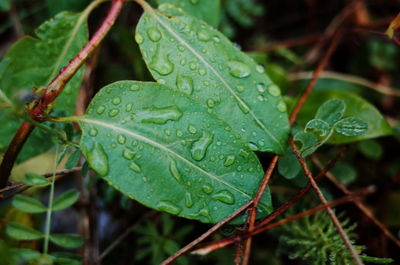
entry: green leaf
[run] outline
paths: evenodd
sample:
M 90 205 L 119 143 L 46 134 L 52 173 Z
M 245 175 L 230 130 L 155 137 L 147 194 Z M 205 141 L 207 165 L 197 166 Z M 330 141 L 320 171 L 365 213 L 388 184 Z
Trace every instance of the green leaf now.
M 13 248 L 11 252 L 15 255 L 23 262 L 31 261 L 36 259 L 40 257 L 41 255 L 41 253 L 37 251 L 31 249 L 19 248 Z
M 27 213 L 31 213 L 33 214 L 38 213 L 42 213 L 47 211 L 47 207 L 46 207 L 38 200 L 34 198 L 19 194 L 14 197 L 12 201 L 12 205 L 19 210 Z
M 77 248 L 83 245 L 83 240 L 81 236 L 80 235 L 66 234 L 51 234 L 49 239 L 50 239 L 51 242 L 59 246 L 66 248 Z
M 199 0 L 201 1 L 195 0 L 155 0 L 159 5 L 164 4 L 171 4 L 179 8 L 182 8 L 184 11 L 193 16 L 203 20 L 212 26 L 217 27 L 219 23 L 220 9 L 220 0 Z
M 334 124 L 342 118 L 345 111 L 346 106 L 343 100 L 339 99 L 330 99 L 322 104 L 318 109 L 315 118 L 321 120 L 325 121 L 327 123 L 332 126 Z
M 50 82 L 59 72 L 80 50 L 87 43 L 88 35 L 86 21 L 81 13 L 76 14 L 72 13 L 63 12 L 43 24 L 35 31 L 37 38 L 31 37 L 24 37 L 13 45 L 8 51 L 3 59 L 0 63 L 0 95 L 0 101 L 11 103 L 13 107 L 9 108 L 7 112 L 0 109 L 0 120 L 2 124 L 5 124 L 0 131 L 0 151 L 7 146 L 21 122 L 21 120 L 12 115 L 18 111 L 21 115 L 25 103 L 34 97 L 32 89 L 36 87 L 42 87 L 47 86 Z M 80 69 L 68 83 L 58 98 L 55 110 L 64 115 L 70 115 L 74 113 L 75 107 L 75 103 L 81 81 L 83 77 L 83 69 Z M 46 151 L 51 147 L 52 143 L 49 139 L 48 134 L 35 130 L 25 145 L 19 158 L 19 162 Z
M 357 179 L 357 173 L 354 167 L 347 163 L 343 162 L 338 162 L 335 166 L 331 171 L 336 178 L 342 183 L 346 185 L 347 185 L 353 182 Z
M 367 140 L 359 142 L 357 146 L 359 151 L 366 157 L 370 159 L 377 160 L 379 160 L 382 156 L 383 152 L 383 148 L 381 144 L 374 140 Z
M 257 64 L 248 56 L 237 49 L 223 34 L 196 18 L 186 15 L 181 11 L 168 5 L 168 9 L 154 10 L 148 6 L 136 29 L 136 40 L 139 44 L 145 61 L 155 79 L 160 83 L 164 83 L 173 88 L 188 94 L 202 105 L 213 111 L 230 125 L 236 134 L 240 135 L 252 150 L 267 151 L 281 154 L 285 152 L 289 126 L 285 104 L 282 99 L 280 90 L 265 73 L 263 67 Z
M 79 192 L 76 190 L 74 188 L 63 193 L 56 198 L 53 204 L 52 209 L 54 211 L 59 211 L 69 207 L 75 203 L 79 198 Z
M 6 231 L 7 235 L 15 239 L 20 240 L 37 240 L 43 238 L 43 234 L 40 232 L 29 227 L 13 222 L 10 222 L 7 224 Z
M 288 147 L 286 152 L 284 156 L 280 157 L 279 161 L 278 162 L 278 171 L 284 178 L 288 179 L 292 179 L 296 177 L 300 171 L 301 170 L 301 166 L 296 156 L 293 152 L 291 147 Z
M 356 117 L 362 120 L 368 124 L 368 129 L 367 133 L 360 136 L 346 136 L 336 133 L 335 132 L 327 143 L 334 144 L 342 144 L 389 135 L 393 133 L 392 129 L 386 120 L 372 104 L 360 97 L 350 92 L 334 90 L 327 90 L 323 91 L 317 91 L 312 93 L 303 107 L 299 114 L 297 121 L 299 124 L 304 126 L 309 120 L 313 118 L 320 103 L 333 98 L 342 99 L 346 106 L 344 117 Z M 289 104 L 293 107 L 293 102 Z
M 330 130 L 330 125 L 326 122 L 324 120 L 318 119 L 312 119 L 306 124 L 305 129 L 307 131 L 319 131 L 320 133 L 319 137 L 320 136 L 326 136 L 329 134 Z
M 55 258 L 54 263 L 58 265 L 82 265 L 82 257 L 75 254 L 69 253 L 51 253 L 51 255 Z
M 74 168 L 78 163 L 81 156 L 81 154 L 80 150 L 75 150 L 69 157 L 65 165 L 65 168 L 69 170 L 70 169 Z
M 102 88 L 92 101 L 85 116 L 78 119 L 82 129 L 81 150 L 91 167 L 111 185 L 130 197 L 149 207 L 183 217 L 209 223 L 219 222 L 250 200 L 256 192 L 263 176 L 262 168 L 256 156 L 244 148 L 244 144 L 225 122 L 219 119 L 210 111 L 195 102 L 185 94 L 156 83 L 121 81 Z M 271 210 L 270 194 L 268 190 L 259 208 L 263 216 Z M 246 219 L 242 218 L 236 222 L 242 222 Z
M 317 150 L 320 145 L 317 138 L 311 133 L 309 132 L 299 132 L 294 135 L 293 139 L 295 142 L 299 142 L 301 143 L 301 147 L 299 150 L 299 154 L 300 152 L 301 156 L 305 157 L 313 153 Z
M 10 0 L 0 0 L 0 11 L 3 12 L 9 11 L 11 7 L 10 2 Z
M 27 173 L 22 181 L 27 185 L 31 186 L 40 187 L 44 187 L 50 185 L 50 181 L 46 178 L 40 175 L 33 173 Z
M 368 131 L 368 124 L 362 120 L 358 118 L 354 117 L 349 117 L 341 120 L 337 122 L 334 126 L 335 131 L 343 135 L 348 136 L 360 136 L 364 134 Z

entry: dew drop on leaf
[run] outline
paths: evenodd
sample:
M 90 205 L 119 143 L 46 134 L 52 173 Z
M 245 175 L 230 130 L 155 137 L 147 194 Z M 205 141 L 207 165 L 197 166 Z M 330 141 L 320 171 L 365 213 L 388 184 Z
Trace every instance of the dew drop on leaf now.
M 208 148 L 212 142 L 213 140 L 213 136 L 212 134 L 208 132 L 204 132 L 201 138 L 197 141 L 193 143 L 191 150 L 191 155 L 193 159 L 197 161 L 201 161 L 205 156 Z
M 126 137 L 123 135 L 118 135 L 117 138 L 118 143 L 121 144 L 121 145 L 126 143 Z
M 149 65 L 149 67 L 159 73 L 160 75 L 165 76 L 171 74 L 174 69 L 174 65 L 169 59 L 169 55 L 165 53 L 161 53 L 160 50 L 159 46 L 157 46 L 157 50 L 152 58 L 152 60 Z
M 169 167 L 169 170 L 171 174 L 178 183 L 180 183 L 182 179 L 181 176 L 181 175 L 177 167 L 176 161 L 171 159 Z
M 193 202 L 192 195 L 188 192 L 186 192 L 185 195 L 185 206 L 189 208 L 191 208 L 193 206 Z
M 121 102 L 121 98 L 117 97 L 116 97 L 112 99 L 112 104 L 117 105 L 119 105 Z
M 211 194 L 213 192 L 213 188 L 210 184 L 207 184 L 203 185 L 201 189 L 202 189 L 203 192 L 207 194 Z
M 132 161 L 130 164 L 129 168 L 135 172 L 137 173 L 141 173 L 142 171 L 141 167 L 136 163 Z
M 123 157 L 128 160 L 130 160 L 134 158 L 135 154 L 135 153 L 131 148 L 127 147 L 125 147 L 123 151 Z
M 259 83 L 258 85 L 257 83 L 257 88 L 258 92 L 262 93 L 266 91 L 266 85 L 263 83 Z
M 196 126 L 195 128 L 193 125 L 189 125 L 188 129 L 189 133 L 194 134 L 197 132 Z
M 279 102 L 277 106 L 277 109 L 281 112 L 285 112 L 287 109 L 285 102 L 283 100 L 279 101 Z
M 88 162 L 92 169 L 102 176 L 108 175 L 107 174 L 109 169 L 108 162 L 108 157 L 104 150 L 103 146 L 102 145 L 98 143 L 94 143 L 93 147 L 87 151 L 86 157 Z
M 176 84 L 179 90 L 185 93 L 186 94 L 191 95 L 193 91 L 193 81 L 191 77 L 186 76 L 182 75 L 178 75 L 177 77 Z
M 268 92 L 273 96 L 278 96 L 280 95 L 280 91 L 279 87 L 274 84 L 270 85 L 268 88 Z
M 143 36 L 139 33 L 136 32 L 135 36 L 135 40 L 138 44 L 142 44 L 144 40 Z
M 233 194 L 227 190 L 223 190 L 218 192 L 211 197 L 216 200 L 217 200 L 226 204 L 233 204 L 235 203 L 235 199 Z
M 175 121 L 179 120 L 182 116 L 184 114 L 175 106 L 170 106 L 172 107 L 160 108 L 154 108 L 146 110 L 140 113 L 141 117 L 141 122 L 144 123 L 166 124 L 168 121 Z
M 233 163 L 234 165 L 235 157 L 234 155 L 228 155 L 225 160 L 224 165 L 226 167 L 231 166 Z
M 250 69 L 248 65 L 242 62 L 231 60 L 232 61 L 228 61 L 227 64 L 230 69 L 230 74 L 235 77 L 239 78 L 243 78 L 246 77 L 250 75 Z
M 99 106 L 99 108 L 98 106 L 96 110 L 97 114 L 103 114 L 105 110 L 105 107 L 103 106 Z
M 250 110 L 248 106 L 241 102 L 238 102 L 238 105 L 240 109 L 244 114 L 248 114 Z
M 206 42 L 210 40 L 210 36 L 209 34 L 206 30 L 202 29 L 203 30 L 198 31 L 197 35 L 199 40 L 205 42 Z
M 98 133 L 97 129 L 95 128 L 91 128 L 89 131 L 89 135 L 93 137 L 95 137 Z
M 169 202 L 164 201 L 160 201 L 157 206 L 157 208 L 161 211 L 163 211 L 176 215 L 181 211 L 181 208 Z
M 260 64 L 256 66 L 256 71 L 260 73 L 264 73 L 265 70 L 263 65 Z
M 162 36 L 160 31 L 155 27 L 151 27 L 147 30 L 147 34 L 151 41 L 152 40 L 154 42 L 158 42 L 161 38 Z
M 119 109 L 111 109 L 108 114 L 110 118 L 111 117 L 114 117 L 118 115 L 119 113 Z

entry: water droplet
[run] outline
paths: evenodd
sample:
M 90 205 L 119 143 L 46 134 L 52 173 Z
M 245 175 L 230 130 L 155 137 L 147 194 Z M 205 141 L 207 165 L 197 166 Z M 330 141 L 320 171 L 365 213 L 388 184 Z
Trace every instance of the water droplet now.
M 167 129 L 164 131 L 165 135 L 170 136 L 171 135 L 171 131 Z
M 97 114 L 103 114 L 105 110 L 105 107 L 103 106 L 99 106 L 96 110 Z
M 143 36 L 139 33 L 137 31 L 135 35 L 135 40 L 138 44 L 142 44 L 144 40 Z
M 279 102 L 277 106 L 277 109 L 281 112 L 285 112 L 287 109 L 287 107 L 284 101 L 282 100 L 280 101 Z
M 183 67 L 186 63 L 186 59 L 181 59 L 180 62 L 180 63 Z
M 247 144 L 250 150 L 254 151 L 258 151 L 259 149 L 259 148 L 255 143 L 251 142 L 250 142 Z
M 149 65 L 150 68 L 154 70 L 158 73 L 163 76 L 168 75 L 174 70 L 174 66 L 172 62 L 169 59 L 169 54 L 160 52 L 160 50 L 159 46 L 157 46 L 157 50 L 152 58 L 152 60 L 150 64 Z
M 131 85 L 129 89 L 131 91 L 138 91 L 140 89 L 139 85 L 135 84 L 133 85 Z
M 210 222 L 212 221 L 209 210 L 207 206 L 206 206 L 199 211 L 199 215 L 204 217 L 208 219 L 207 220 Z
M 118 143 L 121 144 L 125 144 L 126 142 L 126 137 L 123 135 L 118 135 L 117 138 Z
M 93 147 L 91 149 L 87 150 L 87 155 L 86 153 L 87 160 L 91 168 L 96 171 L 99 175 L 103 176 L 107 175 L 109 169 L 108 164 L 108 157 L 104 150 L 103 146 L 102 145 L 98 143 L 94 143 Z
M 189 64 L 189 68 L 192 70 L 196 70 L 197 68 L 197 64 L 194 62 L 190 62 Z
M 239 154 L 241 156 L 244 158 L 248 158 L 250 156 L 250 152 L 246 151 L 248 150 L 240 149 Z
M 132 161 L 130 164 L 130 169 L 137 173 L 141 173 L 142 171 L 141 167 L 136 163 Z
M 149 29 L 148 27 L 147 33 L 148 37 L 154 42 L 158 42 L 161 38 L 162 36 L 160 31 L 155 27 L 150 27 Z
M 135 154 L 135 153 L 131 148 L 125 147 L 123 151 L 123 157 L 128 160 L 132 160 L 134 158 Z
M 194 5 L 198 3 L 198 0 L 191 0 L 191 3 Z
M 244 90 L 244 86 L 240 85 L 236 87 L 237 91 L 239 92 L 243 92 Z
M 235 156 L 233 155 L 228 155 L 225 160 L 224 165 L 226 167 L 228 167 L 232 165 L 233 163 L 234 165 L 235 160 Z
M 178 50 L 182 52 L 185 50 L 184 46 L 180 45 L 178 45 Z
M 133 106 L 133 104 L 132 103 L 128 103 L 126 106 L 126 108 L 125 108 L 127 112 L 130 112 L 132 110 Z
M 121 103 L 121 98 L 117 97 L 116 97 L 112 99 L 112 104 L 117 105 Z
M 250 75 L 250 69 L 248 65 L 239 61 L 231 60 L 232 61 L 228 61 L 227 64 L 229 66 L 231 75 L 238 78 L 242 78 L 246 77 Z
M 203 185 L 201 189 L 202 189 L 203 192 L 207 194 L 211 194 L 213 192 L 213 188 L 210 184 L 207 184 Z
M 204 132 L 201 138 L 197 141 L 193 143 L 191 150 L 191 154 L 193 159 L 199 161 L 203 159 L 205 157 L 208 146 L 209 147 L 213 140 L 213 135 L 210 133 L 206 131 L 207 132 Z
M 178 183 L 181 183 L 182 180 L 181 175 L 177 167 L 176 161 L 171 159 L 169 166 L 169 170 L 171 174 L 175 179 Z
M 191 77 L 186 76 L 182 75 L 178 75 L 176 81 L 177 86 L 179 90 L 189 95 L 191 95 L 193 91 L 193 81 Z
M 195 134 L 197 131 L 196 127 L 192 126 L 194 125 L 189 125 L 188 130 L 191 134 Z
M 178 137 L 182 137 L 183 136 L 183 132 L 182 131 L 178 129 L 176 132 L 176 134 Z
M 202 77 L 203 76 L 206 74 L 206 70 L 204 69 L 199 69 L 199 73 Z
M 216 102 L 213 98 L 212 100 L 211 98 L 207 100 L 207 106 L 211 108 L 215 107 L 218 103 L 219 102 Z
M 176 121 L 180 119 L 183 114 L 176 106 L 170 106 L 172 107 L 158 108 L 153 108 L 146 110 L 143 111 L 137 114 L 137 116 L 141 121 L 143 123 L 147 123 L 164 124 L 168 122 L 169 121 Z
M 164 211 L 168 213 L 176 215 L 177 214 L 181 211 L 181 208 L 169 202 L 164 201 L 160 201 L 157 206 L 157 207 L 160 211 Z
M 93 137 L 97 135 L 98 134 L 98 130 L 95 128 L 91 128 L 89 131 L 89 135 Z
M 192 195 L 188 192 L 186 192 L 185 195 L 185 203 L 186 207 L 191 208 L 193 206 L 193 202 Z
M 268 92 L 273 96 L 278 96 L 280 95 L 280 91 L 279 87 L 274 84 L 270 85 L 268 88 Z
M 111 109 L 108 114 L 110 118 L 111 117 L 114 117 L 118 115 L 120 111 L 118 110 L 120 109 Z
M 240 109 L 244 114 L 248 114 L 250 111 L 249 107 L 244 103 L 240 102 L 238 102 L 238 105 Z
M 265 101 L 266 99 L 264 96 L 260 95 L 258 95 L 257 98 L 257 100 L 261 101 Z
M 212 196 L 213 199 L 220 201 L 226 204 L 233 204 L 235 203 L 235 199 L 233 194 L 230 191 L 226 190 L 222 190 L 213 195 Z
M 214 36 L 213 38 L 214 42 L 219 43 L 220 42 L 220 38 L 218 36 Z
M 265 69 L 263 65 L 259 64 L 256 66 L 256 71 L 260 73 L 264 73 Z
M 257 83 L 257 88 L 258 92 L 262 93 L 266 91 L 266 85 L 263 83 L 259 83 L 258 85 Z
M 210 40 L 210 36 L 206 30 L 203 29 L 201 30 L 197 33 L 198 37 L 199 40 L 205 42 L 209 41 Z

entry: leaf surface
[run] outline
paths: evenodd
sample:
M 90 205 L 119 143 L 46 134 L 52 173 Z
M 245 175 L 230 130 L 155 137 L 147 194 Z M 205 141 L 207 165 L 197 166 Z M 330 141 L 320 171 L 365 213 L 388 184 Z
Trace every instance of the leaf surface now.
M 37 213 L 43 213 L 47 211 L 47 207 L 43 205 L 40 201 L 35 198 L 29 197 L 24 195 L 18 194 L 13 198 L 12 203 L 13 206 L 21 211 L 28 213 L 36 214 Z
M 156 83 L 121 81 L 103 88 L 92 101 L 85 116 L 78 118 L 82 129 L 81 150 L 92 168 L 114 187 L 130 197 L 152 208 L 187 218 L 209 223 L 219 222 L 241 206 L 249 201 L 256 192 L 263 175 L 261 166 L 256 156 L 251 152 L 247 151 L 239 136 L 232 131 L 229 125 L 219 119 L 205 108 L 195 102 L 185 94 Z M 272 209 L 268 190 L 262 201 L 260 209 L 264 215 Z M 244 222 L 243 218 L 236 222 Z
M 14 222 L 10 222 L 7 224 L 6 231 L 7 235 L 15 239 L 20 240 L 35 240 L 40 239 L 44 236 L 43 235 L 42 233 L 36 230 L 26 226 Z
M 137 27 L 135 37 L 141 49 L 143 57 L 152 74 L 157 81 L 188 94 L 202 105 L 214 110 L 217 115 L 228 123 L 236 133 L 240 135 L 252 150 L 267 151 L 284 154 L 289 128 L 285 104 L 282 100 L 280 90 L 265 73 L 263 67 L 257 64 L 248 56 L 237 49 L 224 35 L 200 20 L 187 15 L 181 10 L 169 5 L 162 5 L 160 10 L 154 10 L 148 6 Z
M 7 103 L 8 109 L 0 109 L 0 121 L 5 125 L 0 132 L 0 152 L 6 147 L 20 124 L 20 120 L 12 115 L 17 112 L 21 113 L 24 104 L 34 97 L 32 88 L 47 86 L 50 82 L 59 72 L 80 50 L 87 43 L 88 35 L 86 21 L 80 21 L 82 13 L 73 13 L 63 12 L 41 25 L 35 31 L 37 38 L 31 37 L 24 37 L 13 45 L 8 51 L 0 63 L 0 103 Z M 81 68 L 69 82 L 65 87 L 63 91 L 58 98 L 55 110 L 59 116 L 70 115 L 74 112 L 76 99 L 83 76 L 83 69 Z M 36 130 L 29 139 L 22 152 L 19 161 L 24 160 L 47 150 L 51 145 L 48 135 Z
M 159 5 L 167 3 L 167 4 L 171 4 L 183 9 L 184 11 L 193 16 L 199 18 L 203 20 L 212 26 L 217 27 L 219 23 L 220 9 L 220 4 L 221 6 L 220 0 L 202 0 L 198 1 L 194 0 L 156 0 Z

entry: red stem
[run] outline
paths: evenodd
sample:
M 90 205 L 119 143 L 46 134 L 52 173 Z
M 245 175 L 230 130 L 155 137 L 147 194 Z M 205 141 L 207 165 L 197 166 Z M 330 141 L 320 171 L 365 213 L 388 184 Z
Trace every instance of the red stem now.
M 31 109 L 27 111 L 32 118 L 38 122 L 42 122 L 46 120 L 46 115 L 49 113 L 51 105 L 59 94 L 61 93 L 66 84 L 72 77 L 80 67 L 88 58 L 99 45 L 114 23 L 118 16 L 121 10 L 125 0 L 113 0 L 111 7 L 104 21 L 87 44 L 83 48 L 74 59 L 71 60 L 67 66 L 63 68 L 60 72 L 47 87 L 42 97 L 36 101 L 36 105 Z M 10 173 L 17 157 L 28 137 L 35 127 L 34 125 L 27 122 L 23 122 L 7 149 L 0 167 L 0 189 L 6 187 Z

